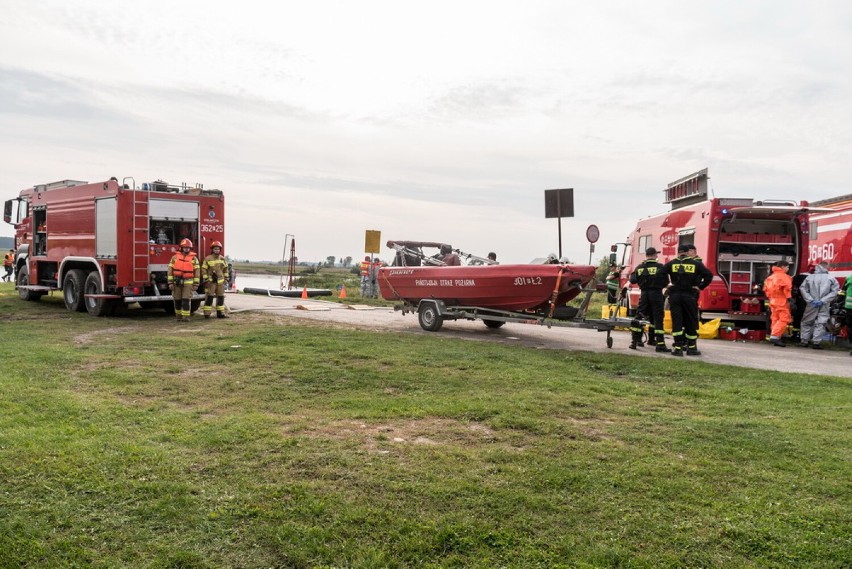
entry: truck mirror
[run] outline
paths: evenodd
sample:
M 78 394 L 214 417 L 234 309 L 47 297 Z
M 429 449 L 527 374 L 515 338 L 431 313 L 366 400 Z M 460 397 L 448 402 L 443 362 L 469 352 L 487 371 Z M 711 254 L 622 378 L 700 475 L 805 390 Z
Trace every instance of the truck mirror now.
M 613 265 L 617 263 L 617 256 L 614 252 L 609 255 L 609 261 L 610 265 Z
M 611 245 L 610 250 L 613 253 L 617 253 L 618 246 L 616 245 Z
M 4 222 L 11 223 L 12 213 L 12 200 L 6 200 L 4 207 Z

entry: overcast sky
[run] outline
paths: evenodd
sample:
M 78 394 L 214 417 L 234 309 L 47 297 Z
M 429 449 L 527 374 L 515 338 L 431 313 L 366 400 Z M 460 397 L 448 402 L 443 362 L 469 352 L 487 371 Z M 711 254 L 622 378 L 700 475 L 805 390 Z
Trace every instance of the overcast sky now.
M 501 262 L 524 262 L 558 250 L 557 220 L 544 218 L 544 189 L 574 187 L 576 216 L 562 220 L 563 253 L 575 261 L 588 262 L 585 228 L 593 222 L 601 228 L 595 261 L 631 231 L 636 219 L 664 211 L 661 191 L 669 182 L 708 166 L 715 196 L 814 200 L 852 192 L 852 4 L 847 1 L 522 1 L 187 1 L 105 2 L 101 0 L 30 1 L 0 0 L 0 188 L 3 201 L 35 184 L 65 179 L 96 181 L 133 176 L 137 183 L 158 179 L 222 189 L 227 199 L 226 253 L 237 258 L 276 260 L 282 257 L 285 233 L 295 235 L 300 260 L 363 255 L 365 229 L 381 230 L 383 239 L 439 240 L 480 255 L 495 250 Z M 12 226 L 1 224 L 0 235 L 12 236 Z

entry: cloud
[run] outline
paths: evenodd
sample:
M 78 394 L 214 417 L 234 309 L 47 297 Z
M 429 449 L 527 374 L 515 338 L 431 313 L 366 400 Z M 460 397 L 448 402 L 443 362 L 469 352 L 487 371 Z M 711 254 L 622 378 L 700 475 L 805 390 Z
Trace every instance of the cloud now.
M 564 251 L 575 260 L 589 255 L 583 234 L 589 222 L 601 226 L 600 246 L 624 239 L 637 219 L 665 210 L 661 191 L 667 182 L 708 166 L 717 195 L 813 199 L 848 193 L 844 179 L 852 146 L 852 41 L 849 4 L 823 1 L 811 10 L 790 1 L 753 5 L 727 1 L 701 6 L 672 1 L 591 3 L 433 2 L 427 7 L 392 2 L 256 3 L 203 2 L 115 4 L 84 0 L 70 4 L 50 1 L 12 4 L 0 26 L 0 148 L 5 159 L 0 184 L 11 189 L 63 178 L 95 179 L 132 174 L 140 182 L 158 178 L 224 189 L 228 205 L 228 251 L 241 257 L 278 258 L 284 233 L 296 233 L 301 258 L 315 259 L 343 253 L 358 257 L 365 228 L 382 230 L 386 238 L 443 239 L 476 253 L 495 249 L 504 261 L 524 261 L 557 249 L 555 220 L 544 220 L 543 190 L 573 186 L 577 217 L 563 220 Z

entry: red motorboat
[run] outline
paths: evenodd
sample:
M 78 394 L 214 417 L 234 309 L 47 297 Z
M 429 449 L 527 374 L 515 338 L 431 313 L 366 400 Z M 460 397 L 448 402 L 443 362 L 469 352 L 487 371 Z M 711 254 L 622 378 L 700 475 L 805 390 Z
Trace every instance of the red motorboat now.
M 587 284 L 594 279 L 596 267 L 588 265 L 576 265 L 553 263 L 499 265 L 485 258 L 474 256 L 452 248 L 450 253 L 468 265 L 448 266 L 444 261 L 448 253 L 429 256 L 423 252 L 423 247 L 437 247 L 446 251 L 449 245 L 433 242 L 389 241 L 387 245 L 397 251 L 393 266 L 380 269 L 378 278 L 381 295 L 385 300 L 400 300 L 415 306 L 425 299 L 439 300 L 446 306 L 476 307 L 515 312 L 549 313 L 578 296 Z

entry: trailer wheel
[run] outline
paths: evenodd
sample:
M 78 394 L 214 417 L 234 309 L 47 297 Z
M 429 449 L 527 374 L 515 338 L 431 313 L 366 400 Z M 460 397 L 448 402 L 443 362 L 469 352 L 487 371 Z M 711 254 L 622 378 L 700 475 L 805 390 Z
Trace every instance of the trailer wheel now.
M 84 296 L 85 307 L 88 313 L 92 316 L 98 317 L 110 315 L 114 308 L 115 303 L 112 299 L 94 298 L 88 298 Z M 97 271 L 92 271 L 86 278 L 84 288 L 85 294 L 103 294 L 103 289 L 100 277 Z
M 439 313 L 436 304 L 428 303 L 420 306 L 418 314 L 418 319 L 421 326 L 425 331 L 435 332 L 440 330 L 443 323 L 443 319 Z
M 493 320 L 483 319 L 483 324 L 484 322 L 485 326 L 491 329 L 497 329 L 503 326 L 506 323 L 503 321 L 499 321 Z
M 67 274 L 63 283 L 63 296 L 67 310 L 72 311 L 82 312 L 86 310 L 84 299 L 85 274 L 82 270 L 76 269 L 72 269 Z
M 608 338 L 607 336 L 606 342 L 607 348 L 612 348 L 613 344 L 613 339 L 610 335 Z
M 23 300 L 28 301 L 38 301 L 44 293 L 32 291 L 21 287 L 25 287 L 29 285 L 29 280 L 28 269 L 26 266 L 22 266 L 18 271 L 16 279 L 16 284 L 18 288 L 19 297 Z

